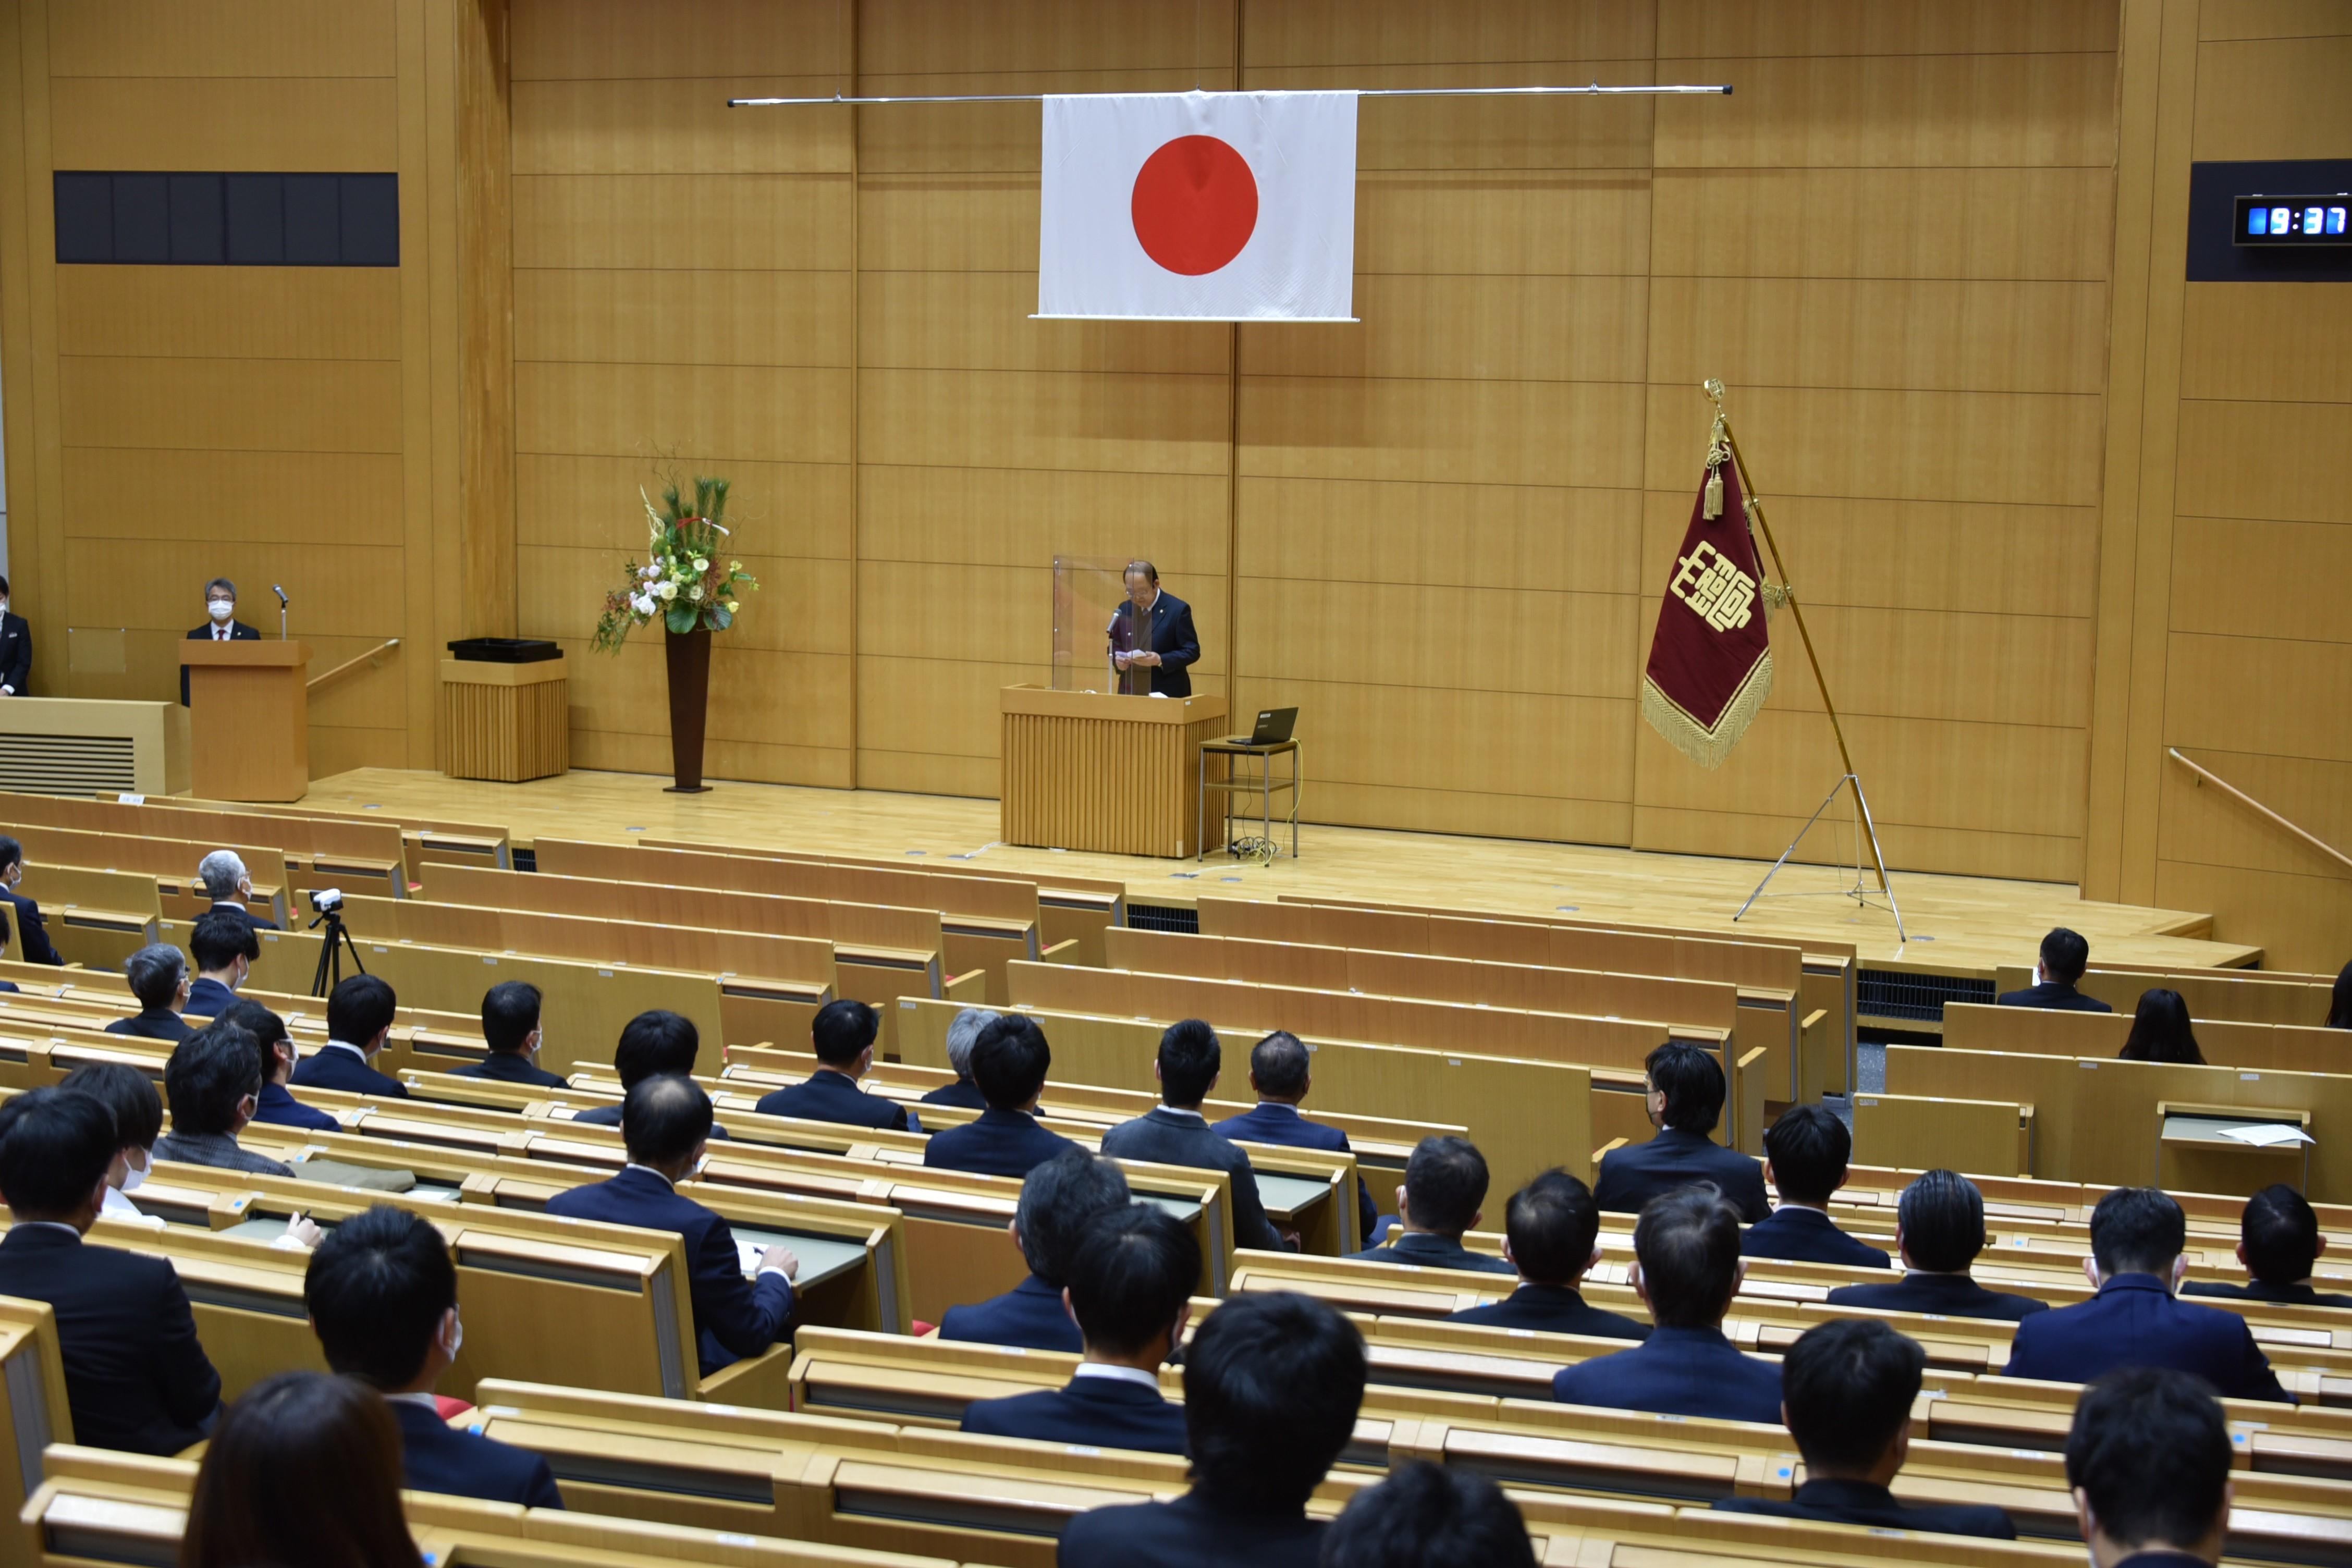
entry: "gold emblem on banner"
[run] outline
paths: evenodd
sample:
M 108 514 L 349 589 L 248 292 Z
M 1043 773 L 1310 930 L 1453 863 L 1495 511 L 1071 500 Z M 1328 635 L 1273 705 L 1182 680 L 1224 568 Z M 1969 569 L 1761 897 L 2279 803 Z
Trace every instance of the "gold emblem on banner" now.
M 1717 632 L 1742 628 L 1749 623 L 1759 591 L 1757 581 L 1711 544 L 1702 540 L 1688 555 L 1678 558 L 1678 569 L 1669 590 Z

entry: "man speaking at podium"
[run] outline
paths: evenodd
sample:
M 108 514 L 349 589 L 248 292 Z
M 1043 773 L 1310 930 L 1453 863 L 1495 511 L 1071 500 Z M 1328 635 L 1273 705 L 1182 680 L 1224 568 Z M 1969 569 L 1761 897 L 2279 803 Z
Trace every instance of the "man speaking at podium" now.
M 205 586 L 208 623 L 191 630 L 184 640 L 259 640 L 259 630 L 234 618 L 237 594 L 234 584 L 226 578 L 214 578 Z M 189 667 L 181 665 L 181 706 L 189 706 Z
M 1121 673 L 1121 692 L 1183 698 L 1192 695 L 1188 668 L 1201 655 L 1189 605 L 1160 590 L 1156 568 L 1150 561 L 1131 561 L 1124 574 L 1129 600 L 1118 606 L 1108 629 L 1114 667 Z

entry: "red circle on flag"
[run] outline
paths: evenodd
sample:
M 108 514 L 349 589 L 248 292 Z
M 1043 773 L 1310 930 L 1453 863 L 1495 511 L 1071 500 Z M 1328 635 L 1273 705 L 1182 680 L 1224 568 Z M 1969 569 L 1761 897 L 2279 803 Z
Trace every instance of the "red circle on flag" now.
M 1216 271 L 1234 260 L 1254 233 L 1258 211 L 1258 187 L 1246 160 L 1231 144 L 1210 135 L 1186 135 L 1163 143 L 1144 163 L 1134 183 L 1131 203 L 1133 227 L 1145 252 L 1155 263 L 1172 272 L 1192 277 Z

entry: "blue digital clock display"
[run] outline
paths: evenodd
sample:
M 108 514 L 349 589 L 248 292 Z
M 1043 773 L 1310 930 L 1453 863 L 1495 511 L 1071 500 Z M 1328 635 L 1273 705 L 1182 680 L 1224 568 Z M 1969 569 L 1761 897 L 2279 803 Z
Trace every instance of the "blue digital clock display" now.
M 2352 246 L 2352 232 L 2347 232 L 2347 216 L 2352 216 L 2352 195 L 2338 193 L 2323 195 L 2240 195 L 2234 201 L 2233 243 L 2240 246 Z

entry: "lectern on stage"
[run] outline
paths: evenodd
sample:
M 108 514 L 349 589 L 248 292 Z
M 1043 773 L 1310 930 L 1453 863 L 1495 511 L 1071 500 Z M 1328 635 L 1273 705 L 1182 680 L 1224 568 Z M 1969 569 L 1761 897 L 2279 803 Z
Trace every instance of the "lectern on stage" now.
M 192 784 L 197 797 L 221 800 L 282 803 L 299 800 L 308 790 L 307 645 L 287 640 L 199 641 L 186 642 L 180 658 L 190 668 Z
M 1003 750 L 1002 837 L 1009 844 L 1171 858 L 1192 858 L 1204 847 L 1197 840 L 1200 744 L 1225 734 L 1226 700 L 1221 696 L 1150 698 L 1017 685 L 1001 690 Z M 1223 844 L 1223 818 L 1209 818 L 1210 848 Z

